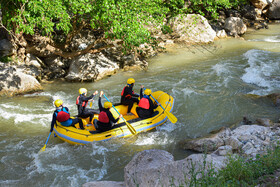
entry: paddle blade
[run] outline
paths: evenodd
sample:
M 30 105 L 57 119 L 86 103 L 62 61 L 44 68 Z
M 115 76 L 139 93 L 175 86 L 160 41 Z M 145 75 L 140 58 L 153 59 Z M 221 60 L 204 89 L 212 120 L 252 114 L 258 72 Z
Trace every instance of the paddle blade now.
M 129 124 L 126 120 L 125 122 L 126 124 L 131 133 L 134 135 L 136 134 L 136 130 L 130 125 L 132 124 Z
M 46 143 L 41 149 L 39 152 L 44 152 L 46 148 Z
M 176 123 L 177 122 L 177 118 L 171 113 L 165 110 L 164 111 L 165 113 L 168 118 L 172 123 Z
M 93 102 L 92 100 L 90 103 L 90 108 L 92 108 Z

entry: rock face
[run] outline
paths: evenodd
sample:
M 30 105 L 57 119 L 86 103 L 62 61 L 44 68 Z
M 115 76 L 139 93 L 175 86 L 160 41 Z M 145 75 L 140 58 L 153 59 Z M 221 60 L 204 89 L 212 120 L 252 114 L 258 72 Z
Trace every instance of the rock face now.
M 229 35 L 234 36 L 241 35 L 245 33 L 247 29 L 247 27 L 244 23 L 242 19 L 238 17 L 230 17 L 225 20 L 225 24 L 224 27 L 226 31 L 227 31 Z
M 9 40 L 7 39 L 3 39 L 1 40 L 0 41 L 0 57 L 3 56 L 3 57 L 8 56 L 10 56 L 15 53 L 14 52 L 13 46 Z
M 196 14 L 188 14 L 186 15 L 180 15 L 173 19 L 171 22 L 172 23 L 171 28 L 176 32 L 179 37 L 177 40 L 178 41 L 190 43 L 199 43 L 197 42 L 204 43 L 213 42 L 216 36 L 216 32 L 212 29 L 207 20 L 203 16 Z
M 225 166 L 226 157 L 223 157 L 215 155 L 211 155 L 197 154 L 191 155 L 185 159 L 181 160 L 175 161 L 172 155 L 166 151 L 160 150 L 145 150 L 135 155 L 125 168 L 125 186 L 134 187 L 134 186 L 145 187 L 153 187 L 184 186 L 188 186 L 191 175 L 199 171 L 204 170 L 207 174 L 207 172 L 211 167 L 211 162 L 214 168 L 219 169 Z M 196 177 L 200 177 L 199 175 Z
M 186 140 L 182 141 L 179 143 L 182 148 L 187 150 L 191 150 L 199 152 L 212 152 L 218 149 L 218 147 L 225 145 L 223 138 L 224 136 L 230 132 L 230 129 L 225 129 L 223 128 L 220 132 L 209 137 L 204 138 L 200 138 L 192 140 Z
M 119 68 L 119 66 L 115 63 L 110 60 L 101 53 L 97 54 L 86 54 L 78 57 L 72 60 L 69 71 L 68 75 L 65 78 L 69 81 L 94 81 L 99 80 L 107 75 L 111 75 L 115 73 Z
M 184 149 L 192 150 L 202 152 L 209 151 L 211 148 L 212 152 L 215 148 L 215 154 L 222 155 L 233 152 L 243 154 L 250 157 L 254 157 L 258 154 L 264 153 L 271 145 L 275 144 L 278 139 L 280 138 L 278 134 L 279 130 L 275 132 L 271 129 L 275 127 L 279 128 L 277 124 L 273 124 L 270 120 L 266 119 L 258 119 L 258 123 L 265 126 L 255 125 L 244 125 L 240 126 L 233 130 L 227 129 L 218 133 L 210 138 L 202 138 L 190 141 L 182 141 L 180 146 Z M 225 147 L 229 145 L 231 147 Z M 223 144 L 221 143 L 218 142 L 223 142 Z
M 107 181 L 106 181 L 97 181 L 93 182 L 89 182 L 82 185 L 84 186 L 81 187 L 124 187 L 124 182 Z
M 26 74 L 22 72 L 14 67 L 10 66 L 8 66 L 4 65 L 6 64 L 0 63 L 0 96 L 3 95 L 11 96 L 19 94 L 41 90 L 42 90 L 42 88 L 39 82 L 32 76 Z
M 273 0 L 250 0 L 250 1 L 254 7 L 255 7 L 262 10 L 270 4 L 271 4 L 271 1 Z
M 268 17 L 268 18 L 273 19 L 280 19 L 280 0 L 273 0 L 273 1 L 270 5 L 268 10 L 266 14 Z

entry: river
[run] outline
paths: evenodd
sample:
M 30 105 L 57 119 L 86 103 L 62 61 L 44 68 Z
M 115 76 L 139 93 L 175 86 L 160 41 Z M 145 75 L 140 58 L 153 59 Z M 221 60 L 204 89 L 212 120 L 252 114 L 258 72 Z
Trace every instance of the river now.
M 261 117 L 269 118 L 275 121 L 279 119 L 280 110 L 268 99 L 255 97 L 250 94 L 265 95 L 272 93 L 280 92 L 280 24 L 271 24 L 269 30 L 248 31 L 243 39 L 226 39 L 218 40 L 208 46 L 195 46 L 187 48 L 179 47 L 149 60 L 149 67 L 148 71 L 130 72 L 119 72 L 115 75 L 94 83 L 76 83 L 56 82 L 49 84 L 43 84 L 43 92 L 9 98 L 3 97 L 0 102 L 0 186 L 80 186 L 88 181 L 104 180 L 123 181 L 123 169 L 136 153 L 148 149 L 163 149 L 173 154 L 176 160 L 186 158 L 190 153 L 180 149 L 177 143 L 183 139 L 200 137 L 223 126 L 230 126 L 241 121 L 243 116 L 247 116 L 251 120 Z M 60 140 L 52 135 L 44 152 L 38 155 L 39 150 L 43 147 L 49 133 L 51 117 L 54 110 L 53 101 L 59 98 L 63 99 L 64 105 L 68 107 L 73 115 L 77 114 L 75 103 L 79 87 L 86 87 L 91 94 L 96 90 L 103 90 L 114 104 L 120 101 L 120 93 L 126 82 L 131 76 L 136 80 L 135 91 L 139 92 L 141 84 L 153 91 L 162 90 L 172 95 L 175 100 L 173 113 L 178 119 L 177 123 L 173 124 L 168 121 L 155 130 L 142 133 L 127 139 L 115 139 L 104 142 L 97 142 L 83 146 L 73 146 Z M 97 101 L 92 107 L 97 108 Z

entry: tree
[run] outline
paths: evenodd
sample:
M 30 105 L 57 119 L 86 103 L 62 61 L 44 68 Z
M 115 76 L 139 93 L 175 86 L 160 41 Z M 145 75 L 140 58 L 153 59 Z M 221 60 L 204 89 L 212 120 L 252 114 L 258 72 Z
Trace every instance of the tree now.
M 27 43 L 27 50 L 33 52 L 39 52 L 46 50 L 53 54 L 65 57 L 73 57 L 90 52 L 93 53 L 97 52 L 113 45 L 110 41 L 118 39 L 122 40 L 123 49 L 130 50 L 142 43 L 146 42 L 150 43 L 152 39 L 149 32 L 145 26 L 152 22 L 158 24 L 162 23 L 166 14 L 169 10 L 168 7 L 162 6 L 162 0 L 8 0 L 0 0 L 0 7 L 2 11 L 2 21 L 1 26 L 9 31 L 13 37 L 16 44 L 21 46 Z M 74 36 L 85 28 L 89 28 L 99 33 L 99 38 L 96 38 L 95 42 L 89 45 L 84 49 L 80 51 L 69 51 L 68 47 Z M 96 44 L 102 42 L 105 44 L 98 48 Z M 62 40 L 57 40 L 57 35 L 62 36 Z M 20 42 L 26 40 L 29 42 Z

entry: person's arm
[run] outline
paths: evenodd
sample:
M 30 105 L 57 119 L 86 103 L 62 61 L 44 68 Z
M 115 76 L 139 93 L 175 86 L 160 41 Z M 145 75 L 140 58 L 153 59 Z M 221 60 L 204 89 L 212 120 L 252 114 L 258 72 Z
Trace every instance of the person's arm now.
M 115 119 L 110 111 L 108 112 L 107 113 L 109 120 L 113 122 L 114 123 L 118 122 L 118 120 L 119 120 L 121 116 L 119 116 L 119 117 Z
M 56 116 L 54 111 L 52 119 L 50 132 L 52 132 L 55 124 L 56 124 Z
M 141 86 L 140 93 L 140 100 L 143 96 L 143 86 Z
M 91 99 L 96 95 L 92 95 L 88 97 L 82 95 L 81 97 L 80 97 L 82 102 L 83 102 L 87 101 Z
M 99 110 L 102 111 L 104 110 L 104 107 L 103 109 L 101 101 L 101 97 L 100 95 L 98 102 Z
M 149 99 L 150 109 L 155 109 L 159 106 L 155 104 L 154 104 L 150 98 Z

